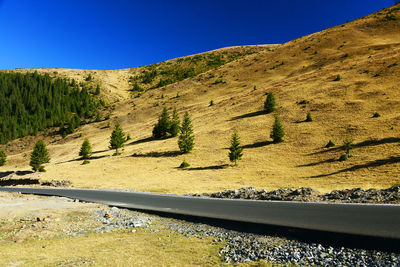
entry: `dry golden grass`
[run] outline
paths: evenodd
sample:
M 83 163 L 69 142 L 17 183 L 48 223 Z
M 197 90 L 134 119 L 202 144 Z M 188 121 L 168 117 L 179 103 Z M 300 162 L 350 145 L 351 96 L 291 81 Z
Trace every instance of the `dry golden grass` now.
M 139 98 L 130 98 L 128 79 L 130 75 L 141 72 L 142 68 L 110 71 L 64 70 L 37 70 L 76 79 L 81 82 L 89 72 L 93 74 L 95 82 L 103 83 L 108 99 L 119 99 L 112 114 L 112 121 L 119 119 L 124 130 L 132 136 L 121 156 L 112 157 L 112 151 L 107 150 L 111 129 L 104 129 L 106 122 L 87 125 L 64 140 L 59 137 L 45 137 L 52 159 L 41 179 L 68 179 L 77 187 L 127 188 L 142 191 L 177 193 L 201 192 L 248 186 L 271 189 L 282 187 L 294 187 L 309 186 L 324 191 L 354 187 L 387 187 L 399 181 L 400 167 L 399 105 L 400 63 L 400 19 L 389 21 L 385 20 L 388 9 L 375 14 L 273 47 L 269 47 L 213 70 L 160 89 L 148 90 Z M 176 138 L 156 141 L 147 140 L 164 104 L 169 107 L 176 106 L 180 115 L 189 110 L 192 117 L 195 135 L 195 149 L 191 154 L 174 156 L 173 152 L 178 150 Z M 267 143 L 274 116 L 256 113 L 262 109 L 266 94 L 269 90 L 275 94 L 280 116 L 286 132 L 285 142 L 280 144 Z M 14 141 L 7 149 L 10 155 L 8 165 L 1 167 L 0 171 L 15 169 L 27 169 L 28 156 L 23 155 L 30 152 L 34 138 L 25 138 L 21 141 Z M 231 134 L 236 128 L 246 149 L 238 167 L 225 166 L 229 163 L 227 155 Z M 84 165 L 77 158 L 81 143 L 85 137 L 89 138 L 96 152 L 90 164 Z M 347 135 L 355 139 L 355 147 L 349 160 L 344 162 L 336 161 L 343 152 L 339 148 Z M 186 170 L 176 169 L 184 159 L 192 166 Z M 338 145 L 332 149 L 323 149 L 330 138 Z M 303 122 L 308 111 L 313 115 L 313 122 Z M 297 103 L 302 100 L 310 101 L 305 106 Z M 216 79 L 221 79 L 227 83 L 214 84 Z M 374 112 L 379 112 L 382 117 L 372 118 Z M 339 73 L 343 78 L 339 81 L 333 81 Z M 400 11 L 391 12 L 400 18 Z M 210 99 L 216 104 L 209 108 Z
M 221 245 L 213 244 L 211 238 L 205 238 L 201 239 L 193 238 L 187 238 L 179 234 L 168 231 L 161 231 L 156 234 L 152 234 L 145 230 L 138 230 L 134 233 L 123 231 L 105 234 L 92 234 L 85 236 L 72 238 L 32 240 L 26 242 L 7 245 L 0 244 L 1 257 L 0 258 L 0 266 L 11 266 L 15 265 L 22 266 L 212 266 L 221 265 L 222 263 L 218 256 L 218 251 Z

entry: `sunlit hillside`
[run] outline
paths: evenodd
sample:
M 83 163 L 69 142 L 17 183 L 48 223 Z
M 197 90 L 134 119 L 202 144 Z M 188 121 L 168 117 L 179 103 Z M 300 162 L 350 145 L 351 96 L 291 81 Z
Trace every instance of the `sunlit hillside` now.
M 28 176 L 40 176 L 44 180 L 70 180 L 75 187 L 127 188 L 142 191 L 181 193 L 213 191 L 249 186 L 271 189 L 283 187 L 312 187 L 321 191 L 354 187 L 386 187 L 400 182 L 400 4 L 359 19 L 279 45 L 232 47 L 176 59 L 138 68 L 106 71 L 99 70 L 37 69 L 38 73 L 48 73 L 52 76 L 74 79 L 83 85 L 94 88 L 99 84 L 101 95 L 110 106 L 101 111 L 103 117 L 110 113 L 110 119 L 85 125 L 63 139 L 60 135 L 50 135 L 51 129 L 37 137 L 27 137 L 13 141 L 4 146 L 9 156 L 7 163 L 0 171 L 29 170 L 29 154 L 36 138 L 43 138 L 48 146 L 52 161 L 46 165 L 47 172 L 42 174 L 28 174 Z M 192 153 L 184 155 L 178 153 L 177 138 L 151 140 L 152 129 L 164 105 L 171 109 L 176 107 L 181 117 L 188 110 L 192 119 L 195 136 L 195 147 Z M 275 115 L 262 113 L 267 91 L 274 93 L 280 117 L 286 133 L 283 143 L 273 144 L 269 136 Z M 116 120 L 120 120 L 123 130 L 131 136 L 121 156 L 111 156 L 115 152 L 108 149 L 111 131 Z M 229 140 L 235 128 L 238 132 L 245 153 L 235 168 L 231 165 L 228 158 Z M 78 152 L 85 137 L 89 138 L 95 151 L 89 165 L 82 165 Z M 337 161 L 344 152 L 341 147 L 346 136 L 354 140 L 351 156 L 347 161 Z M 177 168 L 184 159 L 191 165 L 185 169 Z M 331 148 L 324 148 L 330 139 L 337 145 Z M 308 111 L 313 118 L 313 122 L 304 122 Z M 16 69 L 11 71 L 23 72 L 35 71 Z

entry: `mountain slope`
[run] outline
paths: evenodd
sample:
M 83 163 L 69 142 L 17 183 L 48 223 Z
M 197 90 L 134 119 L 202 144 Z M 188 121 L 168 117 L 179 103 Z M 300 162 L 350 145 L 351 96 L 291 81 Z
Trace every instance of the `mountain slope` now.
M 281 45 L 223 49 L 211 52 L 223 55 L 227 51 L 227 57 L 239 49 L 253 49 L 251 53 L 247 53 L 209 69 L 204 68 L 184 79 L 171 84 L 154 88 L 169 73 L 160 74 L 163 67 L 182 68 L 182 64 L 193 60 L 193 56 L 188 59 L 176 59 L 147 67 L 108 71 L 47 69 L 39 70 L 53 75 L 73 78 L 82 83 L 90 72 L 93 76 L 92 84 L 101 83 L 103 96 L 113 103 L 111 121 L 120 120 L 123 128 L 132 137 L 121 156 L 113 157 L 108 145 L 112 128 L 105 128 L 107 121 L 84 126 L 76 133 L 64 139 L 60 137 L 45 137 L 53 159 L 42 179 L 70 179 L 75 186 L 92 187 L 128 188 L 144 191 L 184 193 L 210 191 L 247 186 L 267 188 L 311 186 L 322 191 L 352 187 L 386 187 L 399 182 L 400 158 L 399 116 L 400 50 L 400 4 L 360 19 L 300 38 Z M 180 115 L 187 111 L 191 114 L 195 135 L 195 150 L 189 155 L 176 155 L 178 139 L 150 140 L 151 130 L 164 105 L 171 107 L 176 106 Z M 286 131 L 285 142 L 271 145 L 269 135 L 274 115 L 261 113 L 266 92 L 274 92 L 278 107 L 278 113 Z M 27 169 L 27 158 L 23 156 L 30 151 L 33 136 L 19 141 L 15 141 L 7 147 L 10 156 L 8 165 L 0 168 L 4 171 L 12 169 Z M 245 149 L 243 158 L 237 167 L 228 166 L 228 148 L 233 129 L 237 130 Z M 82 165 L 77 155 L 84 137 L 89 137 L 96 152 L 90 164 Z M 351 159 L 342 162 L 337 160 L 344 152 L 339 148 L 347 135 L 355 139 Z M 151 82 L 142 84 L 144 72 L 157 67 L 157 74 Z M 192 165 L 187 170 L 177 168 L 184 159 Z M 142 92 L 131 91 L 135 81 L 139 83 Z M 303 122 L 309 110 L 313 116 L 313 122 Z M 332 139 L 337 145 L 330 149 L 323 148 Z M 373 118 L 373 113 L 380 113 L 380 117 Z M 204 54 L 201 60 L 209 60 Z M 209 106 L 211 99 L 216 105 Z M 340 74 L 341 80 L 334 81 Z

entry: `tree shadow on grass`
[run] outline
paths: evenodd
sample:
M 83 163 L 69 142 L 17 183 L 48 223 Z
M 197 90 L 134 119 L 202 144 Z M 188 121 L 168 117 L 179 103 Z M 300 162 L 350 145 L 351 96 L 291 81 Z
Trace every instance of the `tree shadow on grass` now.
M 363 164 L 356 165 L 351 167 L 347 168 L 334 172 L 326 174 L 322 174 L 314 176 L 308 177 L 309 178 L 320 178 L 342 173 L 347 172 L 355 171 L 361 169 L 372 167 L 377 167 L 390 164 L 400 163 L 400 157 L 389 157 L 391 158 L 377 160 Z
M 199 170 L 213 170 L 224 169 L 230 166 L 228 165 L 230 164 L 223 164 L 219 165 L 215 165 L 202 167 L 196 167 L 186 168 L 183 170 L 190 170 L 188 171 Z
M 271 141 L 259 141 L 261 142 L 256 142 L 252 144 L 243 145 L 242 148 L 244 149 L 248 149 L 257 148 L 265 146 L 272 144 L 274 143 Z M 229 151 L 230 147 L 225 147 L 222 149 L 228 149 Z
M 87 160 L 92 160 L 101 159 L 102 158 L 109 157 L 109 155 L 104 155 L 100 156 L 92 156 Z M 85 159 L 80 158 L 76 160 L 79 160 L 77 161 L 83 160 Z
M 106 152 L 110 150 L 108 149 L 104 149 L 106 150 L 101 150 L 92 152 L 92 154 L 96 154 Z
M 39 179 L 23 178 L 21 179 L 10 179 L 0 180 L 0 186 L 10 186 L 25 185 L 40 184 Z
M 396 143 L 400 143 L 400 138 L 394 137 L 388 137 L 390 138 L 385 138 L 378 140 L 368 140 L 353 144 L 353 148 L 357 148 L 369 146 L 374 146 L 378 145 Z M 335 148 L 326 149 L 321 151 L 315 152 L 308 154 L 309 155 L 315 155 L 334 151 L 343 150 L 343 146 L 333 147 Z
M 178 156 L 184 154 L 180 151 L 166 151 L 164 152 L 150 152 L 141 154 L 135 153 L 131 156 L 134 157 L 152 157 L 156 158 L 161 157 L 173 157 Z
M 25 170 L 27 171 L 8 171 L 0 172 L 0 178 L 3 178 L 8 176 L 12 174 L 17 174 L 15 175 L 21 176 L 34 173 L 34 172 L 30 170 Z
M 326 160 L 325 160 L 317 162 L 307 164 L 299 165 L 295 166 L 298 167 L 307 167 L 316 166 L 322 164 L 328 163 L 332 163 L 338 160 L 334 159 L 328 159 Z
M 130 142 L 132 143 L 127 144 L 125 145 L 129 146 L 143 143 L 148 142 L 155 140 L 157 140 L 152 137 L 152 136 L 150 137 L 143 138 L 135 141 Z
M 66 161 L 56 163 L 54 163 L 58 165 L 59 164 L 68 163 L 70 162 L 81 161 L 85 160 L 82 158 L 76 158 L 78 159 L 73 159 Z M 94 160 L 103 158 L 108 157 L 109 157 L 109 155 L 104 155 L 100 156 L 93 156 L 86 160 Z
M 274 143 L 271 141 L 260 141 L 262 142 L 257 142 L 252 144 L 248 144 L 241 147 L 244 149 L 246 149 L 257 148 L 265 146 L 272 144 Z
M 23 171 L 16 171 L 15 173 L 16 175 L 21 176 L 29 174 L 33 174 L 34 172 L 31 170 L 25 170 Z
M 229 120 L 232 121 L 240 119 L 249 118 L 258 116 L 266 114 L 267 113 L 263 110 L 259 111 L 258 111 L 245 114 L 234 117 Z
M 294 123 L 298 124 L 302 123 L 306 123 L 311 122 L 306 120 L 306 119 L 303 120 L 297 120 L 292 123 Z
M 0 172 L 0 178 L 6 177 L 14 173 L 14 171 L 3 171 L 5 172 Z

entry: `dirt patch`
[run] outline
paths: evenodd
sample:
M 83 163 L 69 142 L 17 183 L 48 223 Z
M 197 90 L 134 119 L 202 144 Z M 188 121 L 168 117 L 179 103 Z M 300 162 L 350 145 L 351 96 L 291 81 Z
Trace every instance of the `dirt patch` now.
M 85 208 L 98 206 L 98 204 L 92 204 L 77 202 L 71 199 L 59 197 L 48 197 L 34 196 L 24 195 L 17 193 L 12 193 L 0 192 L 0 218 L 12 218 L 18 216 L 23 216 L 27 214 L 36 214 L 36 217 L 40 217 L 42 213 L 46 213 L 46 211 L 51 210 L 77 209 L 81 209 Z

